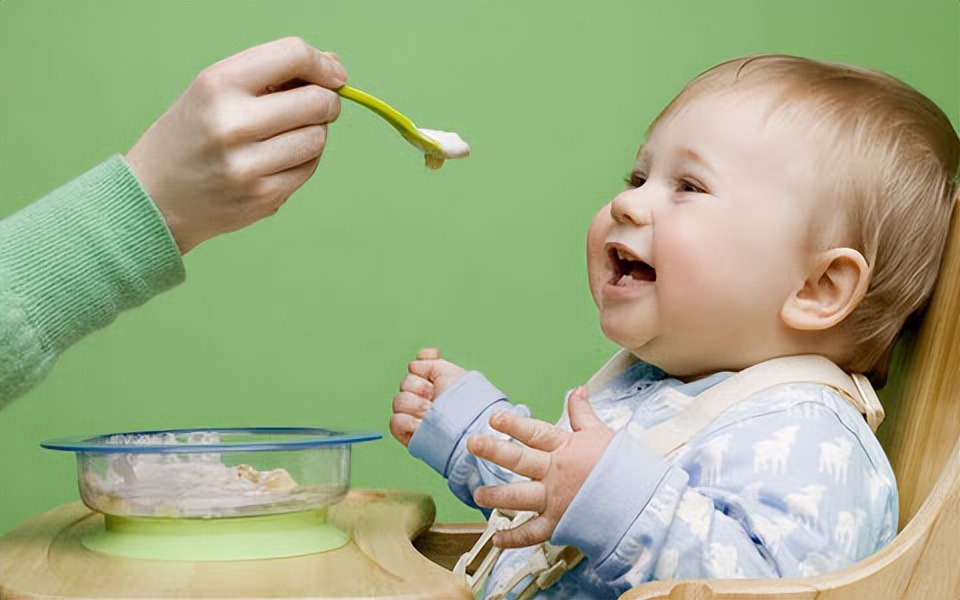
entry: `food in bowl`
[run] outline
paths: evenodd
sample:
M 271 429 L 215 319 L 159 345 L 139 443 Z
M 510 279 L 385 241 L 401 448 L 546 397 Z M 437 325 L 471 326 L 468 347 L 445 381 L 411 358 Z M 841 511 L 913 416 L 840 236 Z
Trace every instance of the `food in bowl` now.
M 339 501 L 348 492 L 352 443 L 381 438 L 377 432 L 349 434 L 314 428 L 247 428 L 150 431 L 73 438 L 44 442 L 43 447 L 76 452 L 78 468 L 78 484 L 82 500 L 90 509 L 109 515 L 128 517 L 215 518 L 261 515 L 319 509 Z

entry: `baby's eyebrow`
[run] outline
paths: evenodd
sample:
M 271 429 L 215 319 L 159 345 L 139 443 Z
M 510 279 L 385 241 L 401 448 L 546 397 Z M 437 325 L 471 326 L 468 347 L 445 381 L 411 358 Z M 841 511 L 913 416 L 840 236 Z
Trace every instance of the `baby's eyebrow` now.
M 683 148 L 679 151 L 686 159 L 698 162 L 704 162 L 703 158 L 697 151 L 692 148 Z
M 694 163 L 705 170 L 709 174 L 715 174 L 716 170 L 711 165 L 709 161 L 703 156 L 691 148 L 685 147 L 680 149 L 679 154 L 682 159 Z
M 681 156 L 686 159 L 696 162 L 700 163 L 705 164 L 706 162 L 701 155 L 691 148 L 682 148 L 680 151 Z
M 672 162 L 678 168 L 682 162 L 688 162 L 694 164 L 705 171 L 707 175 L 713 175 L 717 172 L 706 158 L 691 147 L 684 146 L 671 151 L 671 155 L 675 157 Z M 633 170 L 648 168 L 653 160 L 653 152 L 645 143 L 638 151 L 636 160 Z

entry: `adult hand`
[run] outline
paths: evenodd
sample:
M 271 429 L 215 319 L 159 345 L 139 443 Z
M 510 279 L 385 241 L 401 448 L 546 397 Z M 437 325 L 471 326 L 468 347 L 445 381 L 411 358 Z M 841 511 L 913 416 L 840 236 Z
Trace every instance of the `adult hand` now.
M 415 360 L 408 363 L 408 372 L 402 380 L 400 386 L 400 392 L 393 397 L 393 413 L 389 424 L 392 435 L 406 447 L 435 399 L 439 397 L 447 387 L 466 372 L 460 367 L 441 358 L 437 348 L 424 348 L 419 351 Z
M 597 417 L 589 402 L 585 388 L 579 387 L 569 396 L 568 409 L 572 432 L 543 421 L 498 412 L 490 418 L 490 426 L 524 445 L 487 436 L 472 436 L 467 443 L 468 450 L 477 457 L 493 462 L 531 480 L 478 488 L 474 494 L 475 503 L 485 507 L 537 512 L 537 516 L 515 528 L 502 530 L 494 534 L 493 543 L 502 548 L 522 547 L 549 540 L 556 526 L 614 436 L 614 432 Z
M 333 91 L 346 83 L 347 75 L 335 54 L 318 51 L 299 38 L 286 38 L 244 50 L 203 70 L 172 106 L 142 136 L 125 157 L 166 220 L 182 254 L 209 238 L 242 228 L 273 213 L 314 173 L 327 140 L 327 124 L 336 120 L 340 110 L 339 96 Z

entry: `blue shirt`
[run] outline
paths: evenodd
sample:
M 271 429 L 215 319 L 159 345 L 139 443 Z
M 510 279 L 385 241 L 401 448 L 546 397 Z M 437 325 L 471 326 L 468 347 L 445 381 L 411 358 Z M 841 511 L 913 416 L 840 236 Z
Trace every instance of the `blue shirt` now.
M 874 553 L 894 538 L 897 528 L 898 504 L 894 474 L 875 436 L 859 412 L 829 386 L 805 383 L 775 386 L 737 403 L 667 457 L 658 456 L 642 443 L 642 432 L 680 413 L 696 395 L 731 375 L 722 372 L 688 384 L 665 376 L 659 369 L 641 362 L 627 369 L 589 400 L 600 418 L 617 433 L 558 524 L 550 543 L 577 546 L 587 557 L 538 598 L 613 598 L 634 586 L 653 579 L 800 577 L 816 575 L 846 567 Z M 456 496 L 472 507 L 475 488 L 518 480 L 519 476 L 466 452 L 467 437 L 480 433 L 501 436 L 487 425 L 490 414 L 499 411 L 530 415 L 525 406 L 513 404 L 478 372 L 469 372 L 438 397 L 410 442 L 408 450 L 443 475 Z M 491 575 L 487 588 L 509 579 L 526 561 L 530 549 L 505 550 Z M 558 424 L 569 430 L 565 416 Z

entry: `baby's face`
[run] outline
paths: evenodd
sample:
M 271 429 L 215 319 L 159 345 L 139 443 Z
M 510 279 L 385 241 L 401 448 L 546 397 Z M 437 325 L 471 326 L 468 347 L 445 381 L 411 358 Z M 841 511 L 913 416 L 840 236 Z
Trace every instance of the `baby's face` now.
M 591 291 L 599 308 L 601 327 L 609 339 L 674 376 L 692 377 L 720 370 L 739 369 L 769 357 L 788 333 L 780 318 L 780 309 L 790 294 L 800 288 L 815 251 L 811 246 L 811 223 L 816 208 L 812 191 L 815 175 L 812 146 L 797 124 L 766 116 L 770 93 L 763 90 L 705 95 L 658 123 L 641 149 L 631 174 L 631 184 L 595 215 L 588 234 L 588 268 Z

